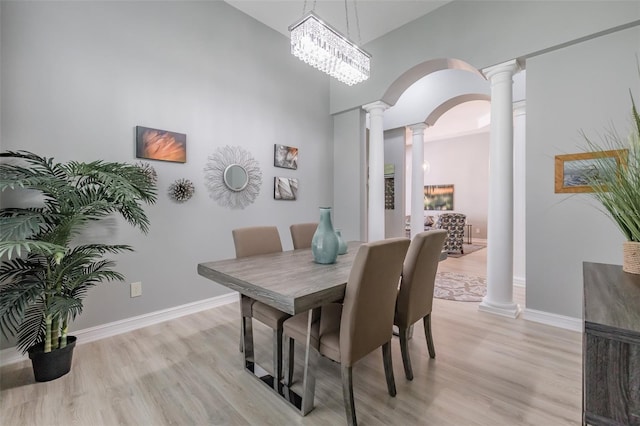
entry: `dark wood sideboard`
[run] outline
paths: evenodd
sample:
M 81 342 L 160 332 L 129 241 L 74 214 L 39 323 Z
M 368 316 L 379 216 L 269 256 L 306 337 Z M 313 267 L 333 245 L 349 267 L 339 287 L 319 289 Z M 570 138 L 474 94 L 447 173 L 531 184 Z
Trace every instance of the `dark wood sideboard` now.
M 583 384 L 583 424 L 594 425 L 627 425 L 640 426 L 640 276 L 622 272 L 622 266 L 584 262 L 583 266 L 584 286 Z

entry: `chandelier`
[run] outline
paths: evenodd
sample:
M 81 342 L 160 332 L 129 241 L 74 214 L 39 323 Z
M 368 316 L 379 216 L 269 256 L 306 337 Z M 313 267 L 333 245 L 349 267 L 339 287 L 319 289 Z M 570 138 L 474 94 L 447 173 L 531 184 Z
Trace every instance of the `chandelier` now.
M 370 61 L 371 55 L 364 51 L 334 28 L 327 24 L 311 11 L 300 20 L 288 28 L 291 34 L 291 53 L 306 63 L 350 86 L 368 79 L 370 74 Z M 348 14 L 347 16 L 347 30 L 348 28 Z

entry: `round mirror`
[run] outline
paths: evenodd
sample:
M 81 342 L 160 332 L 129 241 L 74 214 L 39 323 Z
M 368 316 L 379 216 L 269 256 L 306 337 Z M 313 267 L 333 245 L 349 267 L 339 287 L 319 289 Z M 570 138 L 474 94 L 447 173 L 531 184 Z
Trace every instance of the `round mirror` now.
M 247 172 L 244 167 L 238 164 L 232 164 L 227 166 L 224 172 L 223 177 L 225 185 L 232 191 L 242 191 L 247 186 L 248 182 L 248 176 Z

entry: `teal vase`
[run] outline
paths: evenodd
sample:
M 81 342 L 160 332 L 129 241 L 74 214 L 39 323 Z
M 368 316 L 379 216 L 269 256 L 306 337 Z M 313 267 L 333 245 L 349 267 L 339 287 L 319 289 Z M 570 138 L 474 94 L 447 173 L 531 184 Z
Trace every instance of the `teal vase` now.
M 343 238 L 339 229 L 335 230 L 336 235 L 338 238 L 339 247 L 338 251 L 338 255 L 341 255 L 346 254 L 347 250 L 347 244 Z
M 320 207 L 320 221 L 312 239 L 312 243 L 311 246 L 314 259 L 315 262 L 321 264 L 330 264 L 335 263 L 338 255 L 339 245 L 338 238 L 334 230 L 331 219 L 331 207 Z

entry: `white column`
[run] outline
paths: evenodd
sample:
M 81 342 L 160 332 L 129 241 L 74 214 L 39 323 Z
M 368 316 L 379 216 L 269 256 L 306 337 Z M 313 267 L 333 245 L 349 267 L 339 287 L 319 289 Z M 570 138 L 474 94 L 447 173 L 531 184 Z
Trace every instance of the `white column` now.
M 525 285 L 526 279 L 526 179 L 526 154 L 525 150 L 526 140 L 526 101 L 524 100 L 513 103 L 514 121 L 514 252 L 513 272 L 514 278 L 514 283 L 518 285 Z
M 383 122 L 383 113 L 390 106 L 380 100 L 362 107 L 370 114 L 369 121 L 370 130 L 369 137 L 369 166 L 368 181 L 369 185 L 368 200 L 368 241 L 375 241 L 385 239 L 384 194 L 384 145 Z
M 427 127 L 426 123 L 421 123 L 408 126 L 412 133 L 412 155 L 411 208 L 411 239 L 417 234 L 424 231 L 424 170 L 423 166 L 424 160 L 424 132 Z
M 512 75 L 520 69 L 514 60 L 482 70 L 486 77 L 490 80 L 491 88 L 490 160 L 487 250 L 487 294 L 479 306 L 478 310 L 515 318 L 520 314 L 520 307 L 513 300 L 513 140 Z

